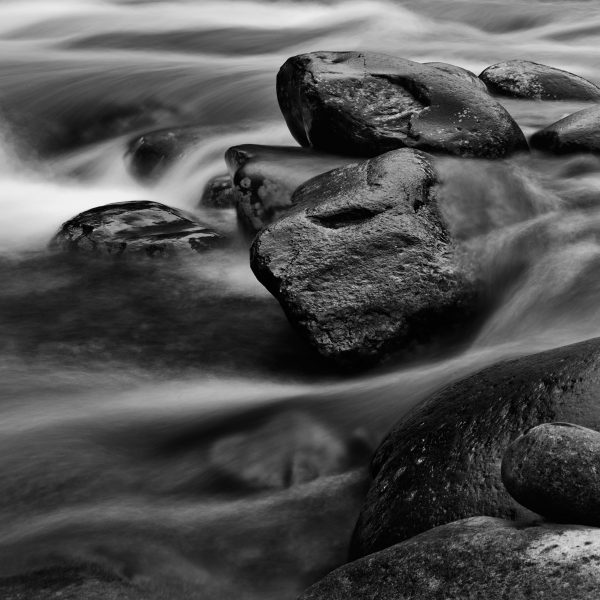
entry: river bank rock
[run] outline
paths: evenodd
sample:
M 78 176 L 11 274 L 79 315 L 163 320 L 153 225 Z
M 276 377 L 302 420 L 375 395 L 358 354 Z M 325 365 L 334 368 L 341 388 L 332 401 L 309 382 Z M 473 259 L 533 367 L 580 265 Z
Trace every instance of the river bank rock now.
M 299 600 L 399 600 L 463 600 L 467 599 L 512 600 L 563 598 L 586 600 L 600 596 L 600 529 L 549 524 L 517 523 L 486 517 L 474 517 L 435 528 L 404 542 L 341 567 L 307 590 Z
M 370 364 L 395 348 L 412 349 L 472 317 L 478 294 L 476 278 L 469 265 L 460 260 L 438 211 L 435 198 L 436 175 L 426 154 L 404 148 L 361 163 L 339 168 L 311 180 L 296 190 L 292 201 L 295 205 L 284 217 L 261 232 L 251 247 L 251 266 L 258 279 L 278 299 L 290 321 L 322 355 L 343 365 Z
M 511 442 L 529 428 L 552 421 L 565 421 L 596 429 L 600 429 L 600 338 L 500 363 L 444 388 L 417 406 L 398 422 L 376 451 L 371 466 L 373 481 L 356 527 L 352 545 L 352 556 L 357 557 L 380 550 L 436 526 L 471 516 L 485 515 L 513 519 L 531 519 L 532 513 L 517 503 L 506 490 L 501 480 L 501 463 L 504 452 Z
M 530 140 L 533 148 L 557 154 L 566 154 L 580 152 L 600 152 L 600 106 L 593 106 L 568 116 L 535 133 Z
M 240 220 L 247 230 L 254 233 L 276 220 L 291 207 L 293 192 L 302 184 L 313 177 L 340 166 L 350 163 L 354 159 L 324 153 L 305 148 L 246 144 L 232 147 L 225 153 L 225 159 L 233 185 L 233 191 Z
M 600 462 L 600 432 L 567 423 L 548 423 L 532 428 L 510 444 L 502 460 L 502 480 L 509 493 L 522 505 L 554 522 L 582 524 L 600 526 L 600 473 L 598 469 Z
M 229 175 L 222 175 L 211 178 L 207 183 L 204 189 L 199 205 L 208 208 L 215 208 L 222 209 L 235 207 L 236 203 L 233 191 L 231 179 Z
M 495 158 L 528 148 L 522 132 L 507 111 L 480 86 L 469 81 L 469 77 L 457 77 L 456 69 L 448 70 L 382 54 L 353 52 L 316 52 L 292 57 L 281 67 L 277 77 L 277 91 L 280 107 L 291 132 L 300 145 L 335 153 L 363 156 L 372 156 L 403 147 L 448 153 L 462 156 Z
M 131 201 L 110 204 L 90 209 L 79 214 L 63 224 L 49 246 L 54 249 L 118 256 L 125 254 L 141 253 L 151 257 L 163 256 L 180 252 L 202 252 L 215 246 L 222 241 L 221 236 L 186 213 L 159 203 L 150 201 Z
M 517 98 L 541 100 L 567 100 L 600 101 L 600 88 L 581 77 L 566 71 L 531 61 L 521 60 L 510 60 L 495 64 L 485 69 L 479 76 L 493 94 Z
M 487 92 L 487 87 L 483 81 L 474 73 L 468 70 L 458 66 L 441 62 L 426 62 L 425 65 L 439 69 L 447 73 L 455 76 L 470 84 L 475 86 Z

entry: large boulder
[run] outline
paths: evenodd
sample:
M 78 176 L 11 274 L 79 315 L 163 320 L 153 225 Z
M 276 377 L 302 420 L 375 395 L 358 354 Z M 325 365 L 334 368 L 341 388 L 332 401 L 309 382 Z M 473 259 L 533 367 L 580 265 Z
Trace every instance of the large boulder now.
M 487 92 L 487 87 L 483 81 L 474 73 L 461 67 L 447 63 L 439 62 L 427 62 L 423 65 L 434 67 L 461 79 L 468 84 L 473 85 Z
M 569 72 L 534 62 L 523 60 L 511 60 L 492 65 L 484 70 L 479 76 L 493 94 L 518 98 L 542 100 L 569 100 L 596 101 L 600 100 L 600 88 L 583 78 Z
M 445 388 L 416 407 L 399 421 L 375 453 L 371 467 L 374 478 L 355 530 L 351 553 L 356 557 L 378 551 L 438 525 L 473 516 L 484 515 L 513 519 L 530 518 L 532 513 L 517 503 L 504 488 L 501 477 L 501 463 L 504 452 L 511 442 L 528 429 L 546 422 L 565 421 L 596 429 L 600 429 L 600 338 L 565 347 L 500 363 Z
M 168 206 L 153 201 L 131 201 L 105 205 L 82 212 L 63 224 L 51 243 L 52 248 L 68 251 L 86 252 L 101 255 L 118 255 L 136 253 L 141 253 L 151 257 L 168 255 L 180 252 L 202 252 L 215 246 L 222 240 L 221 236 L 196 220 L 193 216 Z
M 244 144 L 227 149 L 225 159 L 233 185 L 233 191 L 237 205 L 238 215 L 244 227 L 252 233 L 275 221 L 291 207 L 293 191 L 302 184 L 313 177 L 353 161 L 347 157 L 326 154 L 306 148 Z
M 476 599 L 497 600 L 541 600 L 551 598 L 568 598 L 572 600 L 587 600 L 600 597 L 600 529 L 549 524 L 518 524 L 494 518 L 477 517 L 452 523 L 433 529 L 404 542 L 341 567 L 307 590 L 299 600 L 457 600 Z
M 281 67 L 277 79 L 277 90 L 280 107 L 291 132 L 300 144 L 331 152 L 371 157 L 403 146 L 464 156 L 496 158 L 528 147 L 522 132 L 506 110 L 479 85 L 471 82 L 468 77 L 457 76 L 456 69 L 450 70 L 379 54 L 355 52 L 316 52 L 292 57 Z
M 532 428 L 514 441 L 505 452 L 502 463 L 502 480 L 508 491 L 520 504 L 556 522 L 600 526 L 600 432 L 568 423 L 548 423 Z
M 390 350 L 400 347 L 413 350 L 418 343 L 430 340 L 471 316 L 477 299 L 477 282 L 470 266 L 460 259 L 438 211 L 435 199 L 436 176 L 427 154 L 403 148 L 361 163 L 340 168 L 315 178 L 300 187 L 293 196 L 294 206 L 289 213 L 257 236 L 251 248 L 251 266 L 256 276 L 280 302 L 289 319 L 322 355 L 344 365 L 373 362 Z
M 560 154 L 564 154 L 580 152 L 600 152 L 600 106 L 595 106 L 579 111 L 564 118 L 535 133 L 531 138 L 531 144 L 535 149 Z

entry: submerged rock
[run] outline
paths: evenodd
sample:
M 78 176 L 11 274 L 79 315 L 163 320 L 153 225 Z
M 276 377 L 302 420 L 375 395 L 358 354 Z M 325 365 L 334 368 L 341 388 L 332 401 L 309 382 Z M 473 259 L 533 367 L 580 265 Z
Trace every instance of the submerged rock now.
M 579 76 L 563 70 L 526 60 L 512 60 L 492 65 L 484 70 L 479 76 L 493 94 L 518 98 L 542 100 L 569 100 L 596 101 L 600 100 L 600 88 Z
M 505 452 L 502 463 L 502 479 L 509 493 L 522 505 L 556 522 L 600 526 L 600 432 L 567 423 L 549 423 L 532 428 L 513 442 Z
M 182 251 L 201 252 L 215 246 L 222 240 L 221 236 L 186 213 L 156 202 L 146 201 L 131 201 L 109 204 L 94 208 L 81 213 L 63 224 L 51 243 L 51 247 L 67 251 L 74 251 L 119 256 L 125 253 L 142 253 L 151 257 L 168 255 Z
M 300 187 L 293 196 L 294 206 L 288 214 L 259 234 L 251 247 L 251 266 L 256 276 L 280 302 L 289 319 L 322 355 L 344 365 L 375 362 L 388 351 L 400 347 L 407 349 L 451 330 L 474 312 L 477 296 L 477 285 L 472 271 L 459 260 L 446 228 L 439 215 L 433 189 L 437 178 L 426 154 L 404 148 L 361 163 L 340 168 L 315 178 Z
M 203 192 L 200 202 L 200 206 L 211 208 L 231 208 L 235 207 L 236 202 L 233 191 L 231 179 L 228 175 L 222 175 L 213 178 L 207 183 Z
M 277 90 L 280 107 L 291 132 L 300 144 L 331 152 L 363 156 L 372 156 L 403 147 L 443 152 L 463 156 L 494 158 L 528 148 L 522 132 L 506 110 L 479 85 L 471 82 L 469 77 L 456 76 L 458 68 L 431 66 L 380 54 L 353 52 L 316 52 L 292 57 L 280 69 L 277 79 Z
M 399 421 L 375 453 L 371 468 L 374 479 L 356 527 L 352 548 L 352 556 L 363 556 L 392 545 L 433 527 L 470 516 L 485 515 L 514 519 L 531 517 L 532 513 L 517 503 L 505 489 L 501 479 L 501 462 L 505 451 L 511 442 L 529 428 L 551 421 L 565 421 L 596 429 L 600 429 L 600 338 L 553 350 L 500 363 L 445 388 L 420 404 Z
M 227 150 L 225 158 L 233 184 L 234 196 L 237 203 L 238 214 L 243 225 L 252 233 L 275 221 L 292 206 L 292 193 L 302 184 L 313 177 L 353 161 L 347 157 L 331 155 L 304 148 L 277 146 L 265 146 L 248 144 L 233 147 Z
M 519 524 L 488 517 L 478 517 L 459 521 L 430 530 L 404 542 L 341 567 L 310 588 L 301 596 L 300 600 L 459 600 L 473 599 L 502 600 L 562 598 L 573 600 L 587 600 L 600 596 L 600 529 L 537 523 Z
M 531 138 L 531 146 L 537 149 L 558 154 L 564 154 L 580 152 L 600 152 L 600 106 L 593 106 L 570 115 L 535 133 Z

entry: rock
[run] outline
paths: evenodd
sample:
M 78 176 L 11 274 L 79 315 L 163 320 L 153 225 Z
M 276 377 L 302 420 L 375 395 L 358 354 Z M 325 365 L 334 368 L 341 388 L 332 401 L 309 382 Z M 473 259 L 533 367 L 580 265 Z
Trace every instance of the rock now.
M 63 224 L 51 243 L 51 247 L 66 251 L 74 251 L 119 256 L 125 253 L 142 253 L 151 257 L 168 255 L 179 252 L 202 252 L 216 245 L 222 240 L 221 236 L 199 222 L 192 216 L 181 211 L 156 202 L 146 201 L 132 201 L 109 204 L 94 208 L 81 213 Z
M 402 347 L 406 350 L 445 331 L 472 315 L 477 296 L 477 284 L 471 270 L 459 260 L 437 208 L 433 188 L 437 179 L 427 155 L 404 148 L 361 163 L 340 168 L 315 178 L 298 188 L 291 201 L 296 205 L 282 218 L 258 234 L 251 248 L 251 266 L 258 279 L 278 299 L 291 322 L 322 355 L 344 365 L 367 364 L 377 360 L 391 349 Z
M 277 79 L 277 90 L 280 107 L 291 132 L 299 144 L 330 152 L 371 157 L 403 146 L 464 156 L 495 158 L 520 150 L 527 150 L 527 144 L 522 132 L 506 110 L 478 84 L 471 84 L 468 77 L 457 77 L 457 68 L 430 66 L 380 54 L 353 52 L 318 52 L 291 57 L 280 69 Z
M 404 542 L 341 567 L 307 590 L 299 600 L 459 600 L 474 599 L 499 600 L 539 600 L 551 598 L 568 598 L 572 600 L 587 600 L 600 596 L 600 529 L 550 524 L 519 524 L 488 517 L 475 517 L 435 528 Z
M 600 432 L 567 423 L 548 423 L 532 428 L 514 441 L 505 452 L 502 462 L 502 480 L 510 494 L 521 504 L 555 522 L 600 526 L 600 473 L 597 468 L 600 463 Z
M 528 429 L 546 422 L 565 421 L 596 429 L 600 429 L 600 338 L 549 351 L 500 363 L 445 388 L 417 406 L 399 421 L 375 453 L 371 467 L 374 479 L 357 523 L 352 545 L 352 555 L 356 557 L 378 551 L 436 526 L 471 516 L 485 515 L 513 519 L 530 518 L 532 513 L 518 504 L 503 487 L 500 468 L 503 454 L 511 442 Z
M 234 208 L 236 203 L 234 195 L 230 175 L 222 175 L 213 178 L 207 183 L 202 195 L 200 202 L 200 206 L 211 208 Z
M 493 94 L 518 98 L 541 100 L 569 100 L 596 101 L 600 100 L 600 88 L 583 78 L 566 71 L 537 63 L 523 60 L 512 60 L 495 64 L 487 68 L 479 76 Z
M 237 202 L 238 215 L 243 225 L 252 233 L 273 222 L 288 210 L 292 204 L 292 195 L 296 188 L 313 177 L 353 161 L 349 158 L 327 154 L 304 148 L 252 145 L 248 144 L 232 147 L 226 153 L 225 158 L 233 184 L 234 195 Z
M 600 106 L 593 106 L 570 115 L 535 133 L 530 140 L 533 148 L 558 154 L 565 154 L 579 152 L 600 152 Z
M 483 81 L 474 73 L 468 70 L 458 66 L 441 62 L 426 62 L 425 65 L 439 69 L 451 75 L 453 75 L 461 79 L 465 82 L 475 86 L 487 92 L 487 87 Z

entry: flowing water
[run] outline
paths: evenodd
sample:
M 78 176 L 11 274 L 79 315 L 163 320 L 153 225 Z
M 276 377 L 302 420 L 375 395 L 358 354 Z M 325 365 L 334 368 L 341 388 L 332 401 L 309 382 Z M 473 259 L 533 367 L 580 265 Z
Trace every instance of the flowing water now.
M 493 62 L 520 57 L 564 68 L 600 84 L 600 9 L 595 1 L 376 0 L 334 1 L 157 0 L 0 0 L 0 431 L 0 578 L 64 561 L 93 562 L 146 589 L 148 598 L 290 598 L 342 561 L 362 492 L 365 451 L 343 473 L 280 491 L 249 489 L 218 478 L 213 462 L 220 442 L 267 425 L 271 433 L 249 439 L 247 452 L 275 456 L 286 453 L 292 415 L 314 418 L 338 437 L 372 448 L 395 420 L 436 388 L 500 359 L 600 336 L 600 161 L 591 155 L 552 159 L 535 155 L 494 162 L 441 159 L 442 207 L 453 231 L 478 258 L 486 275 L 493 308 L 469 343 L 409 365 L 391 361 L 375 371 L 349 375 L 325 368 L 290 328 L 276 301 L 255 280 L 248 266 L 247 244 L 241 238 L 226 250 L 175 263 L 105 263 L 48 255 L 45 245 L 63 221 L 84 209 L 119 200 L 151 199 L 196 212 L 201 219 L 235 236 L 233 212 L 197 208 L 201 188 L 210 177 L 224 172 L 223 150 L 237 143 L 294 144 L 276 107 L 275 72 L 288 56 L 311 50 L 375 50 L 420 61 L 447 61 L 478 72 Z M 202 129 L 198 147 L 151 185 L 142 186 L 129 176 L 124 158 L 128 140 L 144 130 L 192 124 Z M 584 106 L 578 103 L 508 101 L 504 103 L 527 134 Z

